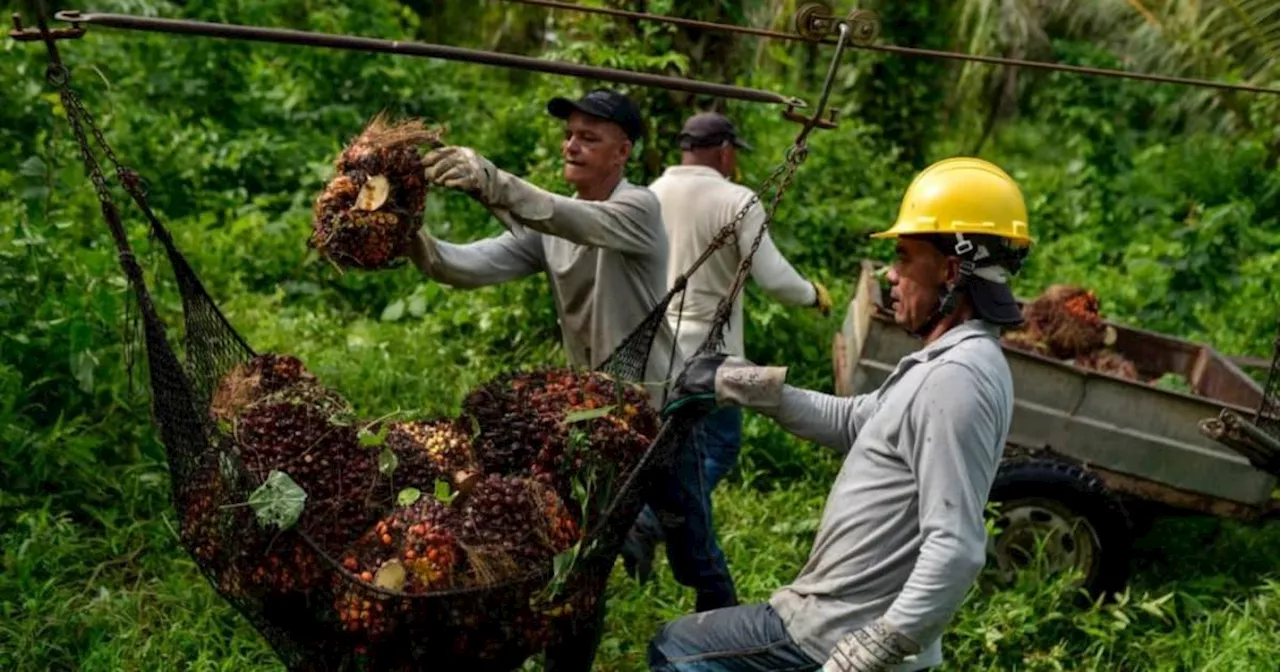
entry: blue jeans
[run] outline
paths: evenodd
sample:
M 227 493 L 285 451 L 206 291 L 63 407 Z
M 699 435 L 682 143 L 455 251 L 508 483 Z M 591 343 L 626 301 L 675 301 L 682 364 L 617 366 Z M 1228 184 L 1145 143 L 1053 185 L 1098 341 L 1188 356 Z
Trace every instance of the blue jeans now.
M 711 494 L 715 486 L 736 465 L 740 450 L 742 429 L 742 410 L 737 407 L 721 407 L 699 420 L 692 429 L 689 440 L 674 459 L 672 471 L 649 500 L 634 524 L 624 553 L 651 555 L 653 545 L 665 540 L 668 560 L 675 578 L 680 584 L 694 588 L 697 594 L 697 612 L 737 605 L 735 586 L 714 531 Z
M 654 672 L 810 672 L 820 669 L 822 663 L 814 660 L 791 639 L 781 619 L 768 604 L 752 604 L 685 616 L 665 625 L 650 642 L 648 648 L 648 668 Z

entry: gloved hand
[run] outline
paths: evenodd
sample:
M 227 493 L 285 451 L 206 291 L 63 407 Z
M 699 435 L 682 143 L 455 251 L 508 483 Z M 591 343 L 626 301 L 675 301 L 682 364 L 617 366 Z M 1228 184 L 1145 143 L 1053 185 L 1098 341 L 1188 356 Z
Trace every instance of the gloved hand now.
M 703 353 L 689 359 L 685 373 L 676 383 L 661 414 L 664 418 L 674 412 L 691 407 L 708 410 L 718 404 L 732 404 L 758 409 L 772 408 L 779 404 L 787 372 L 785 367 L 758 366 L 743 358 L 717 353 Z
M 490 161 L 469 147 L 448 146 L 429 151 L 423 158 L 424 176 L 428 184 L 461 190 L 471 195 L 486 206 L 512 212 L 523 218 L 537 220 L 550 218 L 553 206 L 550 194 L 498 168 Z
M 661 414 L 664 419 L 671 414 L 683 410 L 706 410 L 716 405 L 715 389 L 717 372 L 729 356 L 721 353 L 703 353 L 690 359 L 684 374 L 677 379 L 676 385 L 669 396 L 668 401 Z
M 832 301 L 828 291 L 823 284 L 816 281 L 810 281 L 815 290 L 816 298 L 815 306 L 824 317 L 829 316 L 832 306 Z
M 497 168 L 491 162 L 469 147 L 447 146 L 430 151 L 423 158 L 425 180 L 430 184 L 457 189 L 474 195 L 480 200 L 487 203 L 492 202 L 496 197 Z
M 828 659 L 822 668 L 822 672 L 882 672 L 904 661 L 906 657 L 918 653 L 922 647 L 900 632 L 883 619 L 879 619 L 841 638 L 831 652 Z

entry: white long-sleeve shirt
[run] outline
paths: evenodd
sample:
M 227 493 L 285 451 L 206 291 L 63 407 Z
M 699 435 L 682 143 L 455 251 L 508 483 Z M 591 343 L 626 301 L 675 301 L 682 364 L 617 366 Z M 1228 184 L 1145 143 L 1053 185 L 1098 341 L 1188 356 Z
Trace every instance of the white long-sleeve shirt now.
M 705 251 L 717 233 L 732 221 L 753 196 L 751 189 L 733 182 L 711 167 L 691 165 L 670 166 L 649 187 L 658 198 L 670 246 L 670 257 L 667 272 L 668 288 Z M 740 224 L 736 239 L 716 252 L 688 280 L 681 306 L 681 294 L 674 295 L 668 309 L 668 323 L 674 331 L 677 327 L 680 351 L 689 357 L 705 339 L 719 302 L 728 294 L 741 261 L 748 253 L 764 221 L 764 210 L 757 201 Z M 813 305 L 816 301 L 815 288 L 787 262 L 767 231 L 752 260 L 752 277 L 767 294 L 783 303 L 799 306 Z M 731 318 L 724 331 L 725 346 L 729 354 L 744 356 L 742 293 L 738 293 L 733 304 Z
M 1013 413 L 1013 381 L 993 326 L 974 319 L 950 330 L 934 343 L 904 357 L 878 390 L 854 397 L 837 397 L 774 383 L 773 392 L 749 389 L 738 393 L 745 405 L 769 416 L 794 435 L 848 453 L 829 494 L 810 556 L 795 580 L 773 593 L 770 602 L 796 643 L 817 661 L 825 661 L 840 637 L 881 617 L 922 646 L 924 650 L 893 670 L 905 672 L 942 664 L 941 636 L 985 563 L 986 536 L 983 513 L 1003 452 Z M 769 378 L 747 370 L 735 376 L 749 387 Z
M 522 216 L 515 210 L 490 208 L 491 212 L 506 223 L 511 230 L 493 238 L 457 245 L 433 238 L 423 229 L 413 237 L 408 255 L 425 276 L 455 288 L 473 288 L 511 281 L 540 272 L 546 273 L 553 292 L 568 361 L 572 366 L 594 368 L 602 364 L 655 307 L 666 293 L 667 241 L 657 200 L 649 190 L 622 179 L 606 201 L 591 201 L 551 194 L 552 205 L 544 219 Z M 655 336 L 643 382 L 657 408 L 664 402 L 663 382 L 674 338 L 664 327 Z

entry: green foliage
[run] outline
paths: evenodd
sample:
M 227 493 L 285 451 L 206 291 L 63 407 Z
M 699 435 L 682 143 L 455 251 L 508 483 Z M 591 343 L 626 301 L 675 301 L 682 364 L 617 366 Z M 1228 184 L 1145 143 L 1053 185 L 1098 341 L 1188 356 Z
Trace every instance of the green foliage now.
M 426 281 L 410 266 L 382 273 L 338 272 L 305 248 L 311 205 L 342 145 L 381 109 L 447 124 L 446 141 L 475 147 L 501 167 L 562 194 L 557 122 L 544 113 L 549 96 L 577 94 L 595 83 L 416 58 L 91 28 L 85 38 L 62 46 L 75 86 L 121 159 L 147 179 L 150 201 L 227 317 L 257 351 L 292 352 L 366 418 L 397 412 L 453 415 L 466 391 L 500 371 L 563 361 L 554 306 L 542 277 L 465 292 Z M 145 349 L 126 315 L 137 313 L 57 96 L 45 83 L 41 45 L 6 42 L 0 56 L 0 222 L 0 669 L 280 669 L 264 642 L 215 593 L 177 543 L 165 456 L 149 418 Z M 1006 122 L 994 127 L 981 152 L 1017 177 L 1027 197 L 1037 246 L 1016 289 L 1028 297 L 1053 282 L 1076 282 L 1096 289 L 1110 318 L 1211 344 L 1228 353 L 1271 356 L 1280 286 L 1280 191 L 1274 97 L 1240 97 L 1206 109 L 1209 122 L 1231 115 L 1250 123 L 1196 124 L 1167 110 L 1185 90 L 1058 73 L 1021 81 Z M 946 638 L 948 669 L 1262 669 L 1272 660 L 1280 594 L 1270 560 L 1280 548 L 1276 528 L 1174 519 L 1145 536 L 1132 593 L 1113 605 L 1079 606 L 1065 580 L 1024 581 L 1010 588 L 976 587 Z M 921 162 L 970 151 L 987 118 L 986 93 L 954 88 L 956 68 L 856 50 L 845 59 L 831 103 L 846 113 L 838 130 L 813 132 L 809 156 L 779 208 L 772 236 L 798 270 L 828 285 L 838 306 L 848 300 L 861 258 L 887 259 L 890 249 L 865 237 L 893 221 L 899 196 Z M 103 0 L 95 9 L 488 47 L 650 72 L 697 75 L 816 100 L 831 49 L 743 39 L 719 40 L 679 29 L 499 3 L 341 2 L 182 3 L 153 0 Z M 748 414 L 740 466 L 716 495 L 717 524 L 744 600 L 762 600 L 803 566 L 840 455 L 791 437 L 760 415 Z M 748 357 L 791 366 L 791 383 L 830 391 L 830 341 L 840 318 L 776 304 L 747 285 Z M 662 623 L 692 610 L 693 598 L 659 561 L 657 583 L 643 588 L 615 575 L 599 670 L 642 670 L 645 643 Z M 990 17 L 1015 3 L 969 3 L 968 26 L 1041 25 L 1036 50 L 1072 63 L 1118 68 L 1135 48 L 1086 17 L 1001 23 Z M 687 114 L 714 101 L 631 87 L 648 114 L 648 132 L 628 176 L 643 184 L 680 156 L 670 136 Z M 886 42 L 911 46 L 1000 48 L 1006 43 L 950 33 L 949 3 L 883 3 Z M 798 130 L 771 106 L 718 100 L 758 149 L 740 159 L 744 184 L 757 184 L 779 163 Z M 181 305 L 162 254 L 120 188 L 111 187 L 173 342 L 181 337 Z M 483 208 L 461 194 L 432 192 L 423 224 L 448 241 L 473 241 L 503 230 Z M 788 3 L 649 3 L 647 11 L 784 28 Z M 1253 63 L 1247 37 L 1220 27 L 1235 61 Z M 1194 16 L 1158 4 L 1174 27 L 1196 26 Z M 386 434 L 364 432 L 369 448 L 381 448 Z M 1172 51 L 1182 63 L 1211 49 Z M 407 506 L 425 493 L 405 490 L 398 499 Z M 1219 11 L 1208 25 L 1226 27 L 1229 16 Z M 445 483 L 429 496 L 454 497 Z M 1255 13 L 1260 3 L 1230 3 Z
M 262 484 L 251 493 L 247 504 L 252 507 L 259 522 L 264 526 L 274 526 L 280 529 L 288 529 L 294 525 L 303 512 L 307 498 L 305 491 L 283 471 L 272 470 Z

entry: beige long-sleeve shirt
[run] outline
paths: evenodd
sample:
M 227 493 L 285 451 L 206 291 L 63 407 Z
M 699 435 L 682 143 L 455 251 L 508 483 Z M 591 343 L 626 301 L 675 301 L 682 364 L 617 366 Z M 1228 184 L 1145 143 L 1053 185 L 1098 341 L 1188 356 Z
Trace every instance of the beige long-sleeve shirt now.
M 658 304 L 666 293 L 668 242 L 662 224 L 659 204 L 652 192 L 622 179 L 606 201 L 593 201 L 550 194 L 549 217 L 522 216 L 518 210 L 489 209 L 511 229 L 498 236 L 462 245 L 434 239 L 424 229 L 416 233 L 409 256 L 424 275 L 444 284 L 459 288 L 472 288 L 510 281 L 545 271 L 553 293 L 569 364 L 593 369 L 603 363 Z M 673 346 L 672 334 L 663 327 L 654 338 L 644 382 L 657 408 L 665 401 L 662 385 Z
M 649 187 L 661 202 L 662 218 L 670 244 L 670 258 L 667 271 L 668 288 L 704 252 L 718 232 L 733 220 L 754 195 L 751 189 L 733 182 L 714 169 L 706 166 L 680 165 L 668 167 Z M 741 222 L 734 240 L 720 249 L 689 277 L 682 304 L 680 294 L 675 295 L 668 309 L 668 323 L 674 331 L 677 327 L 680 351 L 690 356 L 705 340 L 719 302 L 728 294 L 742 259 L 746 257 L 764 221 L 764 209 L 756 202 Z M 816 304 L 816 294 L 813 285 L 798 273 L 782 255 L 767 231 L 752 260 L 752 278 L 768 295 L 786 304 L 804 306 Z M 740 292 L 733 304 L 730 320 L 724 331 L 725 346 L 729 354 L 745 356 L 742 297 Z

